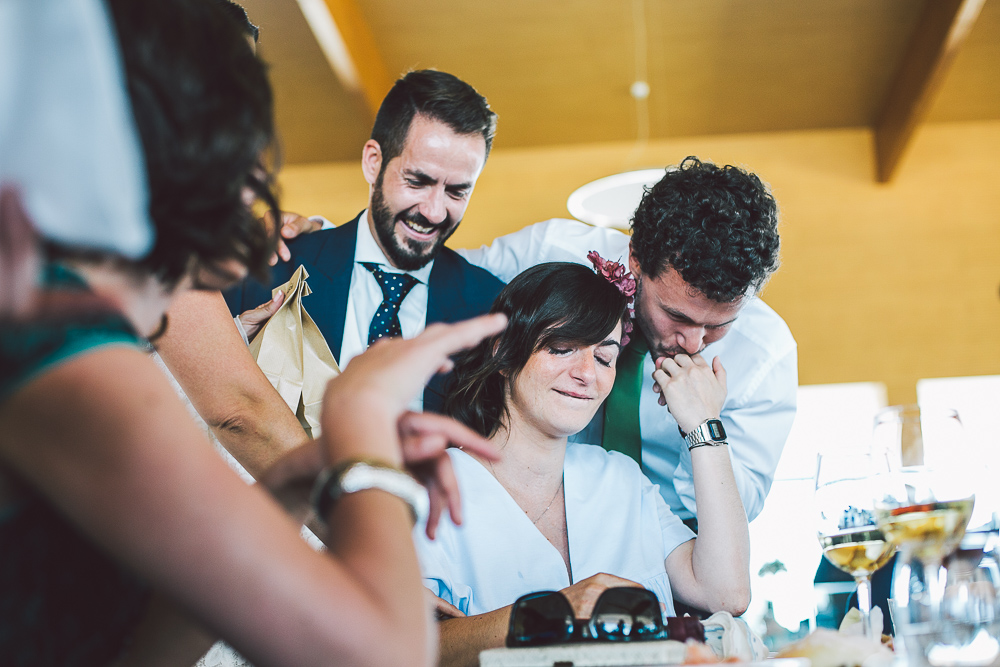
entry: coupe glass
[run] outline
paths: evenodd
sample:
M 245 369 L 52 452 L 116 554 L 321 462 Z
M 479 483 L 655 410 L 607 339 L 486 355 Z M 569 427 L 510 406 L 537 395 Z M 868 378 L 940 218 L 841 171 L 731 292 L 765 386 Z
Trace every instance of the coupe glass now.
M 876 634 L 871 627 L 870 619 L 871 605 L 871 575 L 888 562 L 894 550 L 894 546 L 888 543 L 876 523 L 874 505 L 879 483 L 887 471 L 886 457 L 865 452 L 838 452 L 819 455 L 817 464 L 815 499 L 819 517 L 818 536 L 824 555 L 831 564 L 852 576 L 856 582 L 858 594 L 858 608 L 862 615 L 862 627 L 865 636 L 881 636 L 881 630 Z

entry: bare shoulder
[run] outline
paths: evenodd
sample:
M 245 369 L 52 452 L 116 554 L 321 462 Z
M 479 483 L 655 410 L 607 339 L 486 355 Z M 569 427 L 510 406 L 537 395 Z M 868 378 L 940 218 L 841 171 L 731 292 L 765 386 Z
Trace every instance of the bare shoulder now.
M 190 456 L 194 464 L 201 458 L 200 449 L 208 456 L 215 456 L 204 436 L 190 418 L 166 377 L 144 351 L 132 346 L 108 345 L 68 358 L 29 380 L 0 406 L 0 455 L 10 467 L 42 488 L 66 483 L 70 487 L 100 482 L 117 483 L 116 475 L 151 474 L 157 467 L 166 475 L 164 464 L 183 456 Z

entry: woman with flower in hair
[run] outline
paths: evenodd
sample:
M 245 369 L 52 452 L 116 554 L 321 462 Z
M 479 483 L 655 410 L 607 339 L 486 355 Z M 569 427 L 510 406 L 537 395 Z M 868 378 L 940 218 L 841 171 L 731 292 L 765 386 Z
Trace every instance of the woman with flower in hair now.
M 480 650 L 503 646 L 512 603 L 523 594 L 543 590 L 562 590 L 579 618 L 587 618 L 600 592 L 615 586 L 642 586 L 653 591 L 671 616 L 674 598 L 701 609 L 741 614 L 749 600 L 748 552 L 746 518 L 731 470 L 715 479 L 698 480 L 700 532 L 697 536 L 671 513 L 659 493 L 632 458 L 594 446 L 567 442 L 590 422 L 614 385 L 618 356 L 627 341 L 635 282 L 623 267 L 591 253 L 597 272 L 575 263 L 543 263 L 520 274 L 500 293 L 491 310 L 508 315 L 509 327 L 458 357 L 445 412 L 492 441 L 501 457 L 493 462 L 466 451 L 449 450 L 464 502 L 462 526 L 441 525 L 433 542 L 414 529 L 425 586 L 464 615 L 441 622 L 441 665 L 476 665 Z

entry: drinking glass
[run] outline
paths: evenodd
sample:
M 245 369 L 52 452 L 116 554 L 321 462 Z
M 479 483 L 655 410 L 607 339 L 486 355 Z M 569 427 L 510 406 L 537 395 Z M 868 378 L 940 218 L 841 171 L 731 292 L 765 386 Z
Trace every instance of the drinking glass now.
M 927 658 L 951 628 L 942 609 L 949 574 L 942 564 L 962 540 L 975 503 L 969 472 L 975 464 L 965 453 L 961 421 L 954 410 L 922 410 L 914 406 L 896 406 L 883 411 L 876 417 L 874 436 L 877 449 L 885 452 L 890 470 L 881 483 L 875 509 L 878 525 L 888 542 L 897 547 L 899 554 L 893 576 L 894 621 L 898 634 L 902 634 L 909 652 Z
M 853 451 L 822 454 L 818 457 L 815 497 L 819 517 L 818 536 L 825 557 L 835 566 L 855 578 L 858 594 L 858 608 L 862 615 L 862 627 L 865 637 L 880 636 L 881 630 L 876 634 L 871 627 L 871 575 L 889 561 L 894 550 L 876 524 L 874 506 L 880 475 L 886 474 L 888 467 L 884 457 L 866 452 Z

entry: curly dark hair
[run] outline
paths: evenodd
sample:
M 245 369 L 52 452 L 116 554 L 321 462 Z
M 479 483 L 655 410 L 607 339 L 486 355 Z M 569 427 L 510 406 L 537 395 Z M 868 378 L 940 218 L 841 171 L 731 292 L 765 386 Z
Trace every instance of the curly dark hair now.
M 757 176 L 732 165 L 720 166 L 688 156 L 677 168 L 668 169 L 662 179 L 646 191 L 632 219 L 631 249 L 643 273 L 655 277 L 668 268 L 676 270 L 684 281 L 714 301 L 728 303 L 749 293 L 759 291 L 778 267 L 779 237 L 777 230 L 777 205 L 773 197 Z
M 510 388 L 533 353 L 548 346 L 566 344 L 589 346 L 603 341 L 627 315 L 627 299 L 616 287 L 587 267 L 573 263 L 556 262 L 537 265 L 519 274 L 500 292 L 491 309 L 491 313 L 504 312 L 510 320 L 504 332 L 487 339 L 458 357 L 450 379 L 450 390 L 444 404 L 444 412 L 488 438 L 496 434 L 509 417 L 507 403 Z
M 274 242 L 244 201 L 244 191 L 250 190 L 276 213 L 278 205 L 272 190 L 273 179 L 261 158 L 274 144 L 272 91 L 263 64 L 254 56 L 241 26 L 219 3 L 200 0 L 158 0 L 154 2 L 107 0 L 116 26 L 134 118 L 143 149 L 150 188 L 150 212 L 157 238 L 151 254 L 137 264 L 140 270 L 149 271 L 165 284 L 174 285 L 197 263 L 211 270 L 223 260 L 236 259 L 256 276 L 265 277 Z
M 383 171 L 391 160 L 401 154 L 414 117 L 418 114 L 443 123 L 460 135 L 479 134 L 483 136 L 488 157 L 496 130 L 497 116 L 490 108 L 487 100 L 470 85 L 451 74 L 434 70 L 427 69 L 411 71 L 397 80 L 381 104 L 372 129 L 371 138 L 380 145 Z

